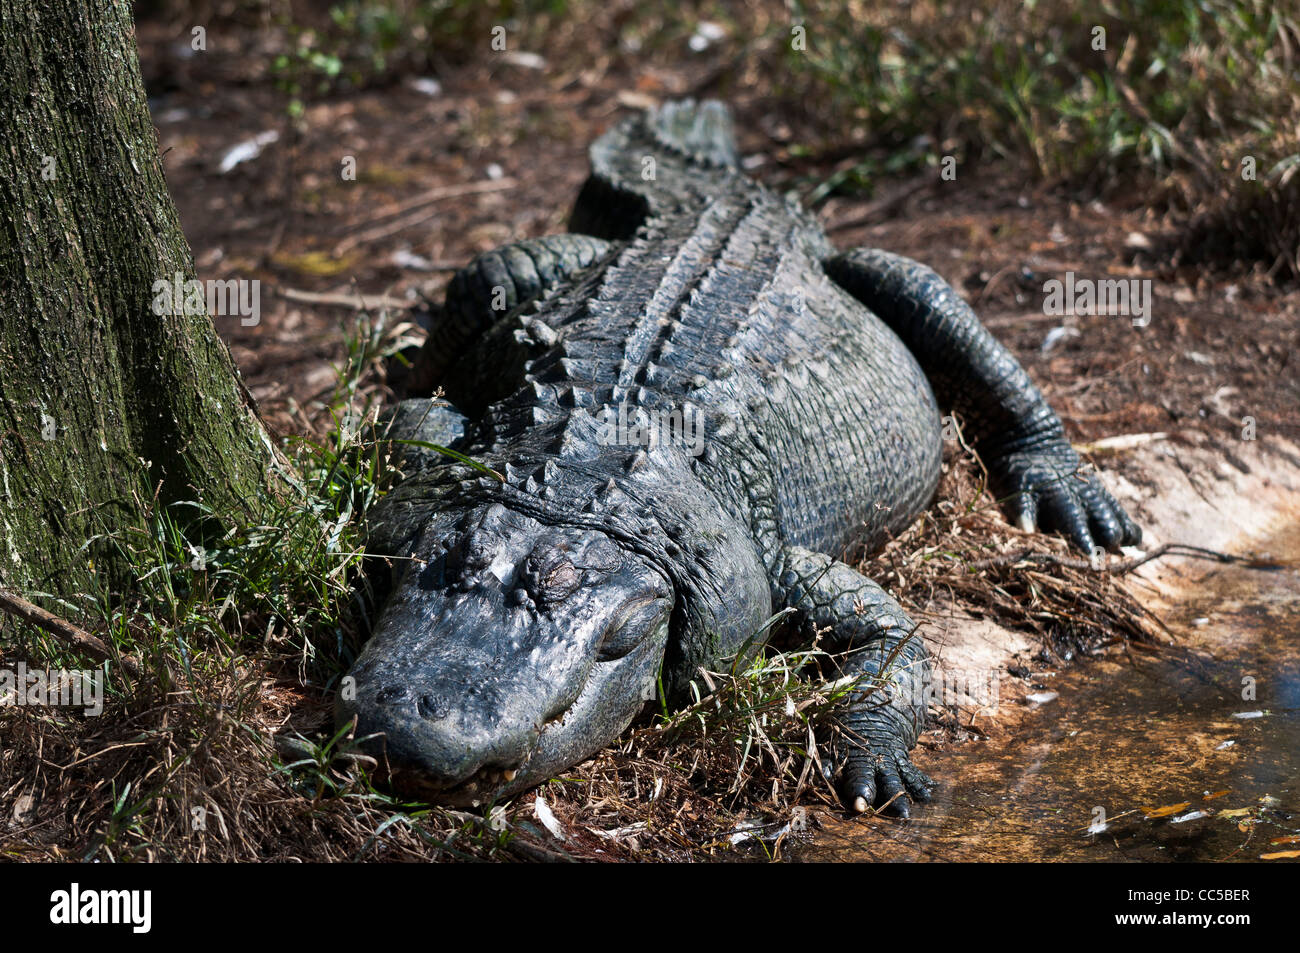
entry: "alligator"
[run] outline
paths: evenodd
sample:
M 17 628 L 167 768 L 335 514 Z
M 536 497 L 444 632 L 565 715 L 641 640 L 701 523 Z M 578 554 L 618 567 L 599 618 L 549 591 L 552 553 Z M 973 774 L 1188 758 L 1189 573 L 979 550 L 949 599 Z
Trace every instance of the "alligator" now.
M 943 412 L 952 413 L 988 470 L 992 486 L 1022 529 L 1059 531 L 1084 552 L 1138 543 L 1141 531 L 1072 450 L 1057 416 L 1014 357 L 987 332 L 962 298 L 929 267 L 880 249 L 835 250 L 811 214 L 743 174 L 729 111 L 721 103 L 680 101 L 623 121 L 598 139 L 566 234 L 519 241 L 484 253 L 455 275 L 408 381 L 411 393 L 389 421 L 404 475 L 369 517 L 367 548 L 393 566 L 387 602 L 337 699 L 336 718 L 383 754 L 395 782 L 448 805 L 484 805 L 526 790 L 606 748 L 653 700 L 678 705 L 706 671 L 758 652 L 773 622 L 839 659 L 835 678 L 850 680 L 835 712 L 825 765 L 846 810 L 910 814 L 909 802 L 928 800 L 933 783 L 909 756 L 925 723 L 929 661 L 915 625 L 888 592 L 854 568 L 854 560 L 907 527 L 934 498 L 941 472 Z

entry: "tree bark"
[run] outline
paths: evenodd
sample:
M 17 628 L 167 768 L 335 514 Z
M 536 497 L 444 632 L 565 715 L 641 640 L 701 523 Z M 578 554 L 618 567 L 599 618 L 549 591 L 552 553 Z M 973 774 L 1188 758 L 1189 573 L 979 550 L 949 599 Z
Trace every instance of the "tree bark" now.
M 0 5 L 0 587 L 68 595 L 83 591 L 95 572 L 123 584 L 126 564 L 105 539 L 86 547 L 88 540 L 146 524 L 151 506 L 198 499 L 218 515 L 245 510 L 267 484 L 275 454 L 208 314 L 155 313 L 155 281 L 195 277 L 193 259 L 168 192 L 139 69 L 129 0 L 4 0 Z

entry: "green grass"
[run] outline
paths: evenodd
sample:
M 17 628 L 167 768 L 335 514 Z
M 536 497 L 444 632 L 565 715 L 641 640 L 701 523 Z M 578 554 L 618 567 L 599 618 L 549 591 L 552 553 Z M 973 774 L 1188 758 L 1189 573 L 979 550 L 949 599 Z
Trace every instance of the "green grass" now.
M 1128 196 L 1176 214 L 1182 233 L 1171 249 L 1174 260 L 1237 269 L 1257 265 L 1280 277 L 1300 278 L 1300 77 L 1300 10 L 1265 0 L 1113 0 L 1099 5 L 1050 0 L 1001 0 L 979 7 L 939 0 L 896 7 L 851 0 L 809 4 L 794 0 L 791 16 L 808 30 L 807 50 L 796 51 L 783 41 L 788 74 L 779 85 L 792 109 L 804 113 L 819 131 L 803 151 L 834 154 L 860 152 L 811 193 L 815 200 L 833 192 L 868 191 L 884 175 L 954 157 L 961 167 L 995 161 L 1046 182 L 1062 182 L 1091 194 Z
M 1046 178 L 1082 178 L 1101 183 L 1139 170 L 1161 180 L 1179 169 L 1202 177 L 1234 172 L 1244 153 L 1256 154 L 1262 172 L 1295 153 L 1294 67 L 1289 64 L 1287 37 L 1294 45 L 1298 21 L 1267 0 L 1117 0 L 1099 5 L 1061 2 L 996 2 L 977 9 L 943 0 L 899 8 L 848 0 L 820 4 L 792 3 L 795 18 L 808 26 L 808 51 L 787 51 L 793 86 L 825 94 L 810 100 L 825 123 L 899 147 L 919 136 L 930 137 L 940 152 L 970 158 L 997 157 L 1021 165 Z

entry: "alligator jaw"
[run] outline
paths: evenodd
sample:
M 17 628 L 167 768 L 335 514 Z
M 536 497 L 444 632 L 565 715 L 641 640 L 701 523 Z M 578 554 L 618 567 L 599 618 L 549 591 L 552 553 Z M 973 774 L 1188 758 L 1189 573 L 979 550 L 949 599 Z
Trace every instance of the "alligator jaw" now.
M 464 781 L 450 787 L 440 784 L 418 766 L 394 767 L 389 770 L 388 782 L 395 791 L 419 801 L 442 804 L 448 806 L 477 807 L 500 800 L 524 789 L 528 784 L 515 784 L 522 776 L 525 765 L 514 768 L 481 770 Z
M 430 803 L 475 808 L 507 799 L 551 778 L 609 745 L 624 731 L 648 701 L 653 700 L 670 628 L 669 614 L 665 613 L 645 640 L 625 656 L 596 663 L 576 702 L 542 729 L 528 755 L 512 765 L 491 764 L 449 782 L 440 778 L 417 758 L 402 758 L 399 752 L 388 750 L 383 737 L 374 739 L 369 744 L 386 769 L 388 783 L 400 794 Z

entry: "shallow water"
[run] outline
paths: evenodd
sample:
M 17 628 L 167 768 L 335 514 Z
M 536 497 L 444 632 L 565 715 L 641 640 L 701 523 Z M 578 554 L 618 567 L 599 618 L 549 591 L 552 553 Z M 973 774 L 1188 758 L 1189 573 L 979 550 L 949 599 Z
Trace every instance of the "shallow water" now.
M 1134 651 L 1080 662 L 1052 677 L 1041 675 L 1032 681 L 1060 697 L 1023 713 L 1009 730 L 995 729 L 990 737 L 920 753 L 917 763 L 940 781 L 933 800 L 908 821 L 824 815 L 813 841 L 792 847 L 793 859 L 872 861 L 1258 861 L 1263 854 L 1300 850 L 1300 551 L 1300 527 L 1295 527 L 1255 548 L 1289 564 L 1289 568 L 1267 571 L 1181 560 L 1177 571 L 1188 584 L 1175 609 L 1160 614 L 1179 642 L 1155 653 Z M 1027 681 L 1004 686 L 1002 705 L 1025 705 L 1020 696 L 1034 691 Z M 1243 697 L 1246 677 L 1254 679 L 1255 698 Z

